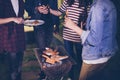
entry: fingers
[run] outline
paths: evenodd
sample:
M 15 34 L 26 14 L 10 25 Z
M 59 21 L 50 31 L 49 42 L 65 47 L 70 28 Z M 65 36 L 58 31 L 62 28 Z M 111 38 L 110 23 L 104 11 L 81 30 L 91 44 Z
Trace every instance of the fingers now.
M 65 16 L 64 21 L 65 22 L 66 22 L 70 19 L 69 18 Z
M 67 17 L 66 16 L 63 24 L 63 25 L 68 28 L 73 29 L 75 25 L 76 27 L 77 24 L 72 21 L 72 20 Z
M 48 14 L 49 10 L 48 11 L 48 6 L 43 5 L 38 7 L 37 6 L 38 11 L 43 14 Z
M 22 24 L 24 22 L 23 18 L 13 18 L 13 21 L 18 24 Z
M 66 28 L 66 24 L 68 20 L 66 19 L 68 19 L 65 15 L 64 20 L 64 22 L 62 23 Z
M 23 18 L 17 18 L 18 22 L 18 24 L 22 24 L 24 22 Z
M 69 18 L 65 16 L 63 24 L 65 25 L 66 24 L 70 22 L 70 19 Z

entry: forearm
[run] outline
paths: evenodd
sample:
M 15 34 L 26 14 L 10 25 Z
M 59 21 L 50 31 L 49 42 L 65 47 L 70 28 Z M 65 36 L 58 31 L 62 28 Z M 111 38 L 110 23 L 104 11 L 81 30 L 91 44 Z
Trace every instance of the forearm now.
M 5 19 L 1 18 L 0 19 L 0 24 L 3 24 L 8 23 L 15 20 L 13 19 L 15 18 L 3 18 Z
M 81 36 L 83 31 L 79 26 L 70 19 L 67 17 L 65 17 L 63 25 L 68 28 L 72 29 L 73 30 L 79 35 Z
M 56 10 L 50 9 L 50 13 L 56 16 L 60 16 L 62 13 L 60 11 Z

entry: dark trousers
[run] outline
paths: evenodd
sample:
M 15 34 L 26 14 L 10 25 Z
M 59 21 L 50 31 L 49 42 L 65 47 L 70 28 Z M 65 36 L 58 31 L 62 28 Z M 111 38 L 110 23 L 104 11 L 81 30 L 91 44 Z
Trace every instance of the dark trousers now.
M 77 63 L 77 64 L 73 66 L 70 72 L 70 77 L 73 79 L 71 80 L 78 80 L 79 76 L 79 72 L 81 68 L 82 63 L 82 59 L 81 55 L 82 51 L 82 46 L 80 42 L 74 42 L 66 40 L 64 40 L 64 44 L 65 48 L 68 53 Z M 74 72 L 75 74 L 76 75 L 77 75 L 76 79 L 75 79 Z M 76 70 L 78 72 L 76 73 L 75 72 Z
M 9 74 L 11 78 L 10 80 L 21 80 L 21 72 L 22 66 L 23 56 L 24 52 L 19 52 L 15 53 L 9 53 Z
M 52 43 L 53 35 L 53 25 L 52 24 L 48 24 L 45 22 L 47 24 L 41 25 L 39 26 L 34 28 L 34 33 L 36 41 L 37 47 L 41 49 L 44 49 L 46 47 L 50 47 L 51 41 Z

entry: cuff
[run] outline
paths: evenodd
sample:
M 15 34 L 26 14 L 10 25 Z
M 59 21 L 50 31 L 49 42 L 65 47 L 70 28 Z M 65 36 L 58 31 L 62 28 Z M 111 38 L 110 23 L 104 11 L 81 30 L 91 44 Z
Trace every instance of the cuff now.
M 84 44 L 90 32 L 91 31 L 83 31 L 81 35 L 82 43 L 83 44 Z

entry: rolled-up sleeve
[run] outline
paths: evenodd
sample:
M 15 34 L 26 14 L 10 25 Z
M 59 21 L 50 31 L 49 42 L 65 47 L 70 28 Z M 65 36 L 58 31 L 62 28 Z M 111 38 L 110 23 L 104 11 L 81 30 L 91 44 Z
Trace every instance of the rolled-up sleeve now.
M 103 30 L 104 24 L 103 26 L 104 21 L 104 17 L 105 17 L 103 13 L 103 9 L 99 6 L 95 6 L 97 7 L 94 7 L 92 12 L 91 19 L 89 23 L 90 29 L 86 31 L 83 31 L 81 35 L 82 43 L 83 44 L 87 42 L 87 44 L 94 46 L 98 45 L 101 41 L 102 40 Z
M 91 31 L 83 31 L 81 36 L 82 42 L 83 45 L 85 41 L 87 39 L 88 35 L 90 32 Z

